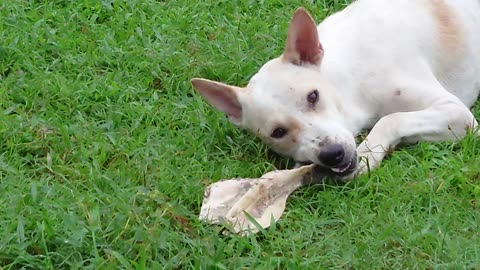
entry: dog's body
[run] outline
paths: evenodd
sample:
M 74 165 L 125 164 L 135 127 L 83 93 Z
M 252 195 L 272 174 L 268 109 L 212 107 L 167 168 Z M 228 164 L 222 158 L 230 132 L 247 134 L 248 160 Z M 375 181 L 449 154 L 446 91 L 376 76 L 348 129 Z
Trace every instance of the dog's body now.
M 388 151 L 401 143 L 412 143 L 420 140 L 439 141 L 460 138 L 471 128 L 478 126 L 469 108 L 477 99 L 480 89 L 480 0 L 358 0 L 342 11 L 327 18 L 317 27 L 308 13 L 302 9 L 297 10 L 290 25 L 285 51 L 281 56 L 266 63 L 244 89 L 202 79 L 192 79 L 193 85 L 210 103 L 229 116 L 231 121 L 254 132 L 278 152 L 305 163 L 316 163 L 328 168 L 338 176 L 349 178 L 354 175 L 378 166 Z M 356 148 L 354 137 L 363 129 L 372 129 L 366 139 Z

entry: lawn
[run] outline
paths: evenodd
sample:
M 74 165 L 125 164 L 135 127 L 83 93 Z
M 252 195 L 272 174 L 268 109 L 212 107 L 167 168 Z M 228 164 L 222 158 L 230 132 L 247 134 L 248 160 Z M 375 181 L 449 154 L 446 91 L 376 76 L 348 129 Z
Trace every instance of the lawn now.
M 314 186 L 301 189 L 290 197 L 285 214 L 276 226 L 251 237 L 222 236 L 222 228 L 201 223 L 197 219 L 205 187 L 221 178 L 256 177 L 269 170 L 292 166 L 292 162 L 278 157 L 251 135 L 236 128 L 204 102 L 189 84 L 190 77 L 203 77 L 243 86 L 265 60 L 281 54 L 290 16 L 299 5 L 304 5 L 318 21 L 345 5 L 344 1 L 186 1 L 134 0 L 124 1 L 8 0 L 0 4 L 0 269 L 241 269 L 480 269 L 480 141 L 471 136 L 457 143 L 418 144 L 395 151 L 381 168 L 344 186 Z M 480 118 L 480 109 L 477 105 L 475 114 Z

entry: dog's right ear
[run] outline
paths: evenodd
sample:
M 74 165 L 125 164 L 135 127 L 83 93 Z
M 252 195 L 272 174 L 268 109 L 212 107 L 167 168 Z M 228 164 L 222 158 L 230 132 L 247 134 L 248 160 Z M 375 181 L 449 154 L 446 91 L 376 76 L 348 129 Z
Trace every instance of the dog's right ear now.
M 316 24 L 314 20 L 308 12 L 302 7 L 295 11 L 288 30 L 286 45 L 283 55 L 283 59 L 297 65 L 311 64 L 314 65 L 320 65 L 324 52 L 323 48 L 320 42 Z
M 197 78 L 193 78 L 191 82 L 193 86 L 208 102 L 219 110 L 227 115 L 231 122 L 237 125 L 241 124 L 242 114 L 242 107 L 239 101 L 238 97 L 240 89 L 239 87 L 232 86 L 224 84 L 219 82 L 203 79 Z

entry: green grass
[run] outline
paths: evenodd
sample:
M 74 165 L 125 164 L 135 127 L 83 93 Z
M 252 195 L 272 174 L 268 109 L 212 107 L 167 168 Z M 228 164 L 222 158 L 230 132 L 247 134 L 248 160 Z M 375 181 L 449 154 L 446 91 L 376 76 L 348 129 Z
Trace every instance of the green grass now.
M 289 18 L 300 3 L 293 1 L 114 1 L 11 0 L 0 2 L 0 263 L 4 269 L 111 269 L 236 269 L 240 268 L 281 269 L 480 269 L 480 141 L 470 136 L 458 143 L 422 144 L 405 147 L 393 154 L 380 169 L 345 186 L 316 186 L 302 189 L 289 199 L 285 214 L 276 226 L 258 235 L 244 238 L 221 236 L 221 228 L 201 223 L 197 220 L 204 188 L 209 184 L 220 179 L 239 177 L 255 177 L 276 167 L 283 168 L 292 164 L 276 156 L 249 134 L 235 128 L 196 95 L 189 84 L 190 78 L 197 76 L 242 85 L 268 59 L 277 56 L 282 50 Z M 318 21 L 343 6 L 343 1 L 303 1 Z

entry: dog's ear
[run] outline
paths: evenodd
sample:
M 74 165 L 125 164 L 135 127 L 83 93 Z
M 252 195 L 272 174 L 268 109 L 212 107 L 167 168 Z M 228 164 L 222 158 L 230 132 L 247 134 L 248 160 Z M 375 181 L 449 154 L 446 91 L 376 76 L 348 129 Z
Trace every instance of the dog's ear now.
M 296 65 L 309 64 L 320 65 L 324 51 L 319 39 L 316 23 L 307 11 L 302 7 L 295 11 L 289 27 L 285 51 L 284 50 L 283 57 L 284 59 Z
M 231 122 L 237 125 L 241 124 L 242 114 L 242 107 L 239 101 L 238 97 L 240 89 L 241 88 L 228 85 L 218 82 L 197 78 L 193 78 L 191 82 L 193 86 L 208 102 L 219 110 L 227 115 Z

